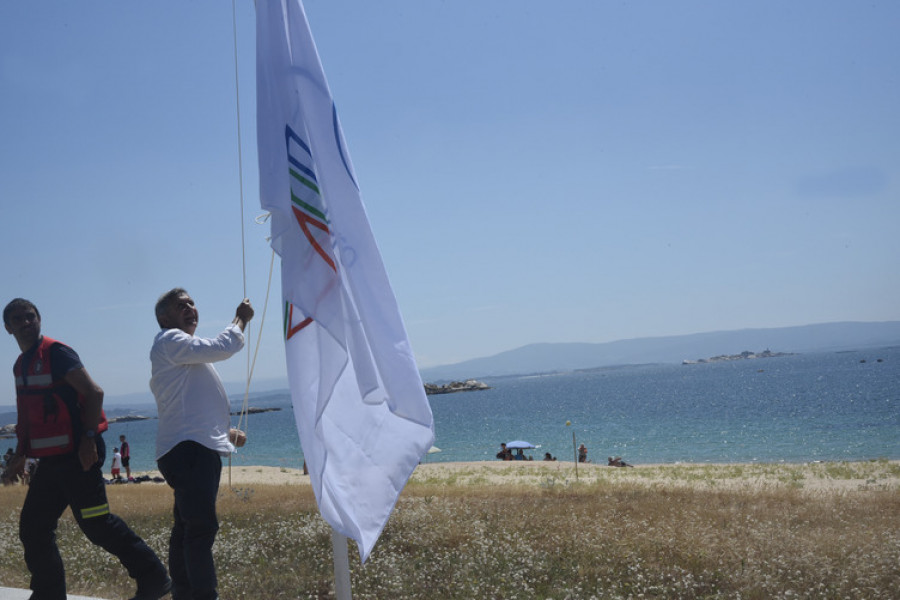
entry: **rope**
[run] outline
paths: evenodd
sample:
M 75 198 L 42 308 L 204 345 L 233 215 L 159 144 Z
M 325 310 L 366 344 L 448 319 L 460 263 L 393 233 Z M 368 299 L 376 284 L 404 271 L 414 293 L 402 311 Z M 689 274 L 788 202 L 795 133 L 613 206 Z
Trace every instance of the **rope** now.
M 267 310 L 276 254 L 273 248 L 271 260 L 265 299 L 263 306 L 263 312 L 260 321 L 259 329 L 251 366 L 248 375 L 246 388 L 244 398 L 244 402 L 238 423 L 237 428 L 241 429 L 242 423 L 247 417 L 249 389 L 258 354 L 259 348 L 261 344 L 261 338 Z
M 233 58 L 234 62 L 235 82 L 236 110 L 237 138 L 238 167 L 239 183 L 240 209 L 241 237 L 243 298 L 247 298 L 246 251 L 244 224 L 244 204 L 243 181 L 242 148 L 239 81 L 237 32 L 236 17 L 236 1 L 232 0 Z M 239 426 L 246 415 L 250 382 L 250 360 L 248 351 L 247 366 L 247 385 L 239 421 Z M 231 455 L 229 455 L 228 468 L 229 487 L 231 487 Z M 250 326 L 246 323 L 245 328 Z
M 232 0 L 232 13 L 236 108 L 237 140 L 241 229 L 242 272 L 243 292 L 243 297 L 247 299 L 246 241 L 244 223 L 244 201 L 242 148 L 240 99 L 236 13 L 236 1 Z M 260 319 L 256 343 L 251 361 L 249 347 L 247 354 L 247 374 L 246 385 L 241 410 L 238 418 L 237 429 L 242 429 L 246 432 L 248 428 L 249 392 L 252 378 L 261 342 L 270 294 L 276 254 L 273 248 L 262 315 Z M 231 457 L 229 454 L 228 467 L 229 488 L 232 486 L 231 475 Z M 256 223 L 263 224 L 270 216 L 266 214 L 255 219 Z M 245 333 L 249 339 L 249 323 L 245 327 Z
M 244 202 L 243 181 L 242 146 L 239 82 L 238 55 L 236 12 L 235 0 L 232 0 L 233 42 L 235 82 L 237 134 L 239 187 L 240 197 L 241 231 L 242 266 L 243 298 L 247 297 L 246 257 L 245 244 L 244 221 Z

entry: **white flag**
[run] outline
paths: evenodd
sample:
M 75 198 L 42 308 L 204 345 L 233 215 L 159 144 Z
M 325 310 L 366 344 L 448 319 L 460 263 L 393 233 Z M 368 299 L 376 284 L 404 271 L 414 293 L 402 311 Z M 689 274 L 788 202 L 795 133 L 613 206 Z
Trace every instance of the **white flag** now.
M 333 102 L 300 0 L 257 0 L 257 120 L 261 207 L 271 212 L 272 245 L 281 257 L 287 368 L 298 431 L 320 512 L 336 531 L 358 542 L 362 562 L 368 557 L 410 475 L 434 441 L 433 418 L 389 281 L 368 223 Z

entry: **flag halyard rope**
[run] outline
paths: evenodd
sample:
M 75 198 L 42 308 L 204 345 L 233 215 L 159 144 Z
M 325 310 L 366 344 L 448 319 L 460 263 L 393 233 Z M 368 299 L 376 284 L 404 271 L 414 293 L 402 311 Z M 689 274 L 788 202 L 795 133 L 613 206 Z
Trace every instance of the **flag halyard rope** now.
M 240 98 L 236 12 L 236 1 L 232 0 L 232 19 L 234 74 L 235 84 L 238 169 L 241 230 L 242 279 L 243 298 L 247 298 L 246 239 L 244 223 L 245 212 L 244 207 L 244 196 Z M 262 337 L 270 293 L 276 253 L 273 248 L 271 258 L 263 310 L 260 320 L 252 360 L 250 354 L 248 345 L 247 360 L 247 372 L 246 383 L 241 410 L 238 417 L 237 428 L 246 432 L 249 428 L 248 412 L 249 408 L 249 391 Z M 268 218 L 268 214 L 255 218 L 256 223 L 263 224 Z M 228 466 L 229 486 L 231 488 L 231 456 L 229 456 Z M 249 339 L 249 324 L 247 324 L 245 333 Z
M 236 9 L 236 0 L 232 0 L 232 22 L 233 44 L 234 79 L 235 83 L 237 146 L 241 239 L 242 283 L 243 298 L 247 298 L 246 240 L 244 222 L 243 153 L 242 149 L 241 114 L 239 76 L 238 47 Z M 246 430 L 248 426 L 248 404 L 250 384 L 261 337 L 265 313 L 265 306 L 260 324 L 256 347 L 252 363 L 248 346 L 247 359 L 247 370 L 246 385 L 239 418 L 237 428 Z M 229 454 L 228 467 L 228 473 L 229 487 L 231 487 L 231 470 L 232 460 Z M 249 322 L 245 327 L 245 333 L 249 338 Z M 271 271 L 270 269 L 269 286 L 271 283 Z M 266 295 L 268 299 L 268 289 Z

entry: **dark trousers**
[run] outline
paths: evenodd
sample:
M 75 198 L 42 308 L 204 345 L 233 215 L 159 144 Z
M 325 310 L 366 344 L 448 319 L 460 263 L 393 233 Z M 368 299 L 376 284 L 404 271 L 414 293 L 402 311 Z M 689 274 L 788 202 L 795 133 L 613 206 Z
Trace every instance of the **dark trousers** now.
M 135 534 L 122 519 L 110 513 L 102 471 L 104 448 L 102 439 L 98 436 L 98 452 L 102 458 L 88 472 L 83 471 L 76 454 L 43 458 L 31 480 L 21 513 L 19 533 L 24 549 L 25 562 L 31 574 L 32 600 L 66 600 L 66 588 L 64 567 L 56 542 L 56 531 L 59 519 L 66 507 L 70 506 L 77 523 L 88 539 L 117 557 L 131 577 L 139 581 L 152 580 L 165 576 L 165 568 L 155 554 L 140 537 Z
M 173 600 L 208 600 L 217 598 L 217 581 L 212 549 L 219 526 L 216 514 L 216 503 L 222 467 L 222 461 L 218 453 L 196 442 L 187 441 L 180 443 L 158 460 L 159 470 L 174 491 L 174 522 L 169 543 L 169 569 L 173 582 Z

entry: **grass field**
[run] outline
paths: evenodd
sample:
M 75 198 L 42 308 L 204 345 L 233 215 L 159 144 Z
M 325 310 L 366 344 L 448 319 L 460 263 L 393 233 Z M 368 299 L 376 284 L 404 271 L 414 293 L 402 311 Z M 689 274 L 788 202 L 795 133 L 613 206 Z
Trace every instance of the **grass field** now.
M 353 598 L 360 599 L 497 599 L 730 598 L 753 599 L 789 598 L 900 599 L 900 464 L 884 461 L 803 465 L 657 466 L 632 469 L 582 468 L 577 481 L 571 465 L 492 466 L 490 471 L 474 466 L 451 469 L 423 464 L 408 485 L 367 564 L 360 566 L 353 541 L 350 545 Z M 222 600 L 334 597 L 330 529 L 319 516 L 309 485 L 253 484 L 222 487 L 219 503 L 221 529 L 215 548 Z M 130 597 L 134 586 L 116 560 L 84 539 L 68 512 L 59 525 L 59 543 L 66 565 L 70 592 L 113 599 Z M 112 510 L 124 518 L 164 558 L 171 517 L 171 492 L 164 484 L 147 484 L 109 487 Z M 17 520 L 25 489 L 20 486 L 0 489 L 0 581 L 8 587 L 27 587 L 28 579 L 17 536 Z

